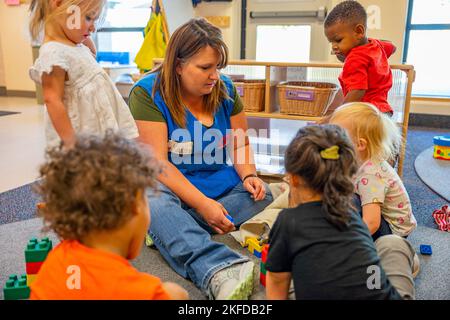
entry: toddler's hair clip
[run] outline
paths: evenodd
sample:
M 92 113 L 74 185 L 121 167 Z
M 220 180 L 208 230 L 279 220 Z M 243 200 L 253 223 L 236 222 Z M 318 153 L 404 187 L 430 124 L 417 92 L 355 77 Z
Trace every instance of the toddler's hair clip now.
M 331 147 L 323 150 L 320 153 L 320 154 L 323 159 L 334 160 L 338 160 L 339 158 L 339 146 L 335 145 Z

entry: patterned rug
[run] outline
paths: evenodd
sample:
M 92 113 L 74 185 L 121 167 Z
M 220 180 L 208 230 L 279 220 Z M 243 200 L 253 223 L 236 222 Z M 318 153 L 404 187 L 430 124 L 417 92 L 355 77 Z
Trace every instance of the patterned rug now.
M 430 147 L 424 151 L 416 158 L 415 163 L 415 169 L 417 174 L 424 183 L 435 192 L 441 196 L 448 201 L 450 201 L 450 185 L 449 181 L 450 173 L 450 161 L 434 159 L 433 155 L 433 151 L 434 147 Z

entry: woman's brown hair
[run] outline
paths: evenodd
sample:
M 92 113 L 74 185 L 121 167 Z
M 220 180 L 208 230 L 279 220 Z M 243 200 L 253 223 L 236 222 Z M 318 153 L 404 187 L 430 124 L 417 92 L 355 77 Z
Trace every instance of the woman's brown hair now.
M 51 149 L 47 152 L 47 162 L 39 168 L 42 179 L 35 189 L 41 196 L 45 205 L 39 209 L 39 215 L 43 217 L 45 224 L 45 230 L 53 230 L 60 238 L 68 240 L 80 240 L 90 232 L 113 230 L 129 220 L 133 213 L 132 207 L 136 202 L 137 191 L 144 191 L 147 187 L 156 188 L 156 177 L 160 172 L 159 164 L 151 154 L 135 142 L 108 131 L 105 137 L 82 135 L 77 136 L 77 141 L 74 147 L 68 150 L 62 146 Z
M 285 159 L 285 167 L 287 172 L 301 177 L 310 188 L 322 195 L 323 210 L 326 214 L 327 218 L 332 224 L 341 229 L 346 227 L 350 217 L 350 213 L 353 208 L 352 204 L 354 192 L 353 176 L 357 171 L 357 164 L 354 150 L 352 144 L 345 131 L 345 130 L 335 125 L 315 125 L 301 128 L 286 150 Z M 321 151 L 331 148 L 336 145 L 339 149 L 337 159 L 324 159 L 321 155 Z
M 223 40 L 221 30 L 213 25 L 203 18 L 194 18 L 189 21 L 177 29 L 170 38 L 163 63 L 152 72 L 159 72 L 157 79 L 157 84 L 153 89 L 153 96 L 158 88 L 174 120 L 179 127 L 185 127 L 185 107 L 182 100 L 181 89 L 181 83 L 176 70 L 177 66 L 186 62 L 203 48 L 209 46 L 217 51 L 220 57 L 220 59 L 217 69 L 223 69 L 228 63 L 228 48 Z M 214 114 L 223 99 L 227 99 L 228 95 L 225 87 L 220 78 L 210 94 L 204 96 L 205 111 L 210 114 Z

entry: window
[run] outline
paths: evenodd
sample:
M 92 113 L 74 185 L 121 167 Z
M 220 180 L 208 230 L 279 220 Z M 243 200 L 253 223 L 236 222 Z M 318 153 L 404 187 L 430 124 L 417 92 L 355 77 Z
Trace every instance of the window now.
M 273 61 L 296 62 L 308 62 L 310 58 L 311 26 L 307 25 L 257 25 L 257 36 L 256 61 Z
M 450 64 L 448 63 L 450 48 L 450 0 L 409 0 L 409 5 L 405 39 L 404 62 L 415 66 L 417 75 L 413 88 L 413 95 L 418 96 L 437 96 L 450 97 Z
M 105 19 L 96 35 L 97 52 L 129 53 L 129 61 L 126 63 L 133 63 L 134 59 L 142 44 L 144 39 L 143 31 L 150 17 L 151 11 L 151 0 L 108 0 L 107 5 L 108 6 Z

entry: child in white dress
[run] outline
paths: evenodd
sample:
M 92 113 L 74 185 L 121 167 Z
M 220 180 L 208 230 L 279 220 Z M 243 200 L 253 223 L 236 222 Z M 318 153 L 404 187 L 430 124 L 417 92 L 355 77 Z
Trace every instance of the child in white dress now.
M 42 84 L 44 98 L 47 110 L 46 117 L 46 135 L 48 147 L 57 146 L 61 141 L 68 147 L 73 146 L 76 133 L 103 134 L 109 129 L 120 132 L 127 138 L 132 139 L 138 137 L 137 127 L 128 107 L 108 75 L 95 60 L 95 47 L 90 38 L 90 34 L 95 31 L 95 23 L 102 14 L 106 0 L 32 0 L 30 8 L 31 14 L 30 29 L 33 39 L 39 34 L 40 29 L 44 28 L 45 32 L 44 42 L 40 49 L 39 56 L 34 65 L 30 69 L 30 77 L 35 81 Z
M 381 112 L 372 104 L 358 102 L 345 104 L 336 110 L 331 116 L 330 123 L 336 124 L 346 129 L 353 141 L 357 155 L 359 169 L 355 178 L 356 193 L 360 196 L 362 209 L 363 219 L 372 235 L 381 236 L 385 233 L 390 233 L 406 238 L 416 227 L 417 223 L 413 214 L 409 196 L 400 177 L 387 161 L 393 158 L 398 152 L 401 140 L 399 129 L 393 121 Z M 384 220 L 389 224 L 388 232 L 382 230 Z

